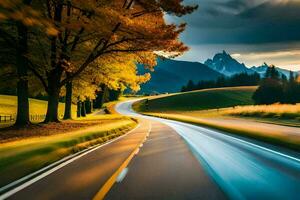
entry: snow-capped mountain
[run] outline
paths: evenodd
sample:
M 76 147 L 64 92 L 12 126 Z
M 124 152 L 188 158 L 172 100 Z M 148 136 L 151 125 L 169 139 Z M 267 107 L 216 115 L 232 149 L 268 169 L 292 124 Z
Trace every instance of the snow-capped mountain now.
M 269 66 L 268 64 L 264 63 L 263 65 L 256 67 L 254 66 L 250 68 L 252 70 L 258 73 L 262 77 L 264 76 L 266 71 Z M 290 75 L 290 71 L 288 70 L 277 67 L 276 66 L 277 71 L 281 74 L 285 75 L 288 79 Z M 294 72 L 295 74 L 298 72 Z
M 241 63 L 240 63 L 229 55 L 226 51 L 221 52 L 223 53 L 219 53 L 214 56 L 213 59 L 209 59 L 203 63 L 212 69 L 221 73 L 227 76 L 231 76 L 235 74 L 244 73 L 254 73 L 254 71 L 246 67 L 245 64 Z
M 262 64 L 264 65 L 258 66 L 259 67 L 254 66 L 250 68 L 246 67 L 245 64 L 239 62 L 233 58 L 225 51 L 221 52 L 223 53 L 218 53 L 212 58 L 214 59 L 209 59 L 203 63 L 212 69 L 227 76 L 231 76 L 235 74 L 244 73 L 248 73 L 250 74 L 255 72 L 259 74 L 262 78 L 264 76 L 269 65 L 265 63 Z M 289 78 L 290 71 L 282 68 L 276 67 L 280 74 L 282 74 Z M 298 73 L 299 75 L 299 72 L 294 72 L 295 74 Z

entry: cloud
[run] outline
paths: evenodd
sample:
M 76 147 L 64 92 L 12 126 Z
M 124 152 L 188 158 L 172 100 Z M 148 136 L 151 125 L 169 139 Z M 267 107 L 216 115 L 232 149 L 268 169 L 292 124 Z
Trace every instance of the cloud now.
M 177 58 L 177 59 L 181 60 L 198 61 L 203 63 L 206 59 L 211 58 L 217 53 L 225 50 L 233 56 L 237 60 L 244 63 L 249 67 L 262 65 L 265 62 L 287 69 L 295 70 L 300 70 L 300 43 L 294 43 L 288 43 L 250 44 L 209 44 L 195 45 L 191 45 L 191 51 L 188 52 L 181 57 Z
M 256 52 L 241 54 L 240 55 L 237 59 L 243 62 L 248 63 L 252 63 L 252 65 L 256 65 L 256 66 L 260 65 L 262 60 L 267 63 L 272 64 L 273 64 L 282 68 L 289 69 L 295 71 L 300 70 L 299 55 L 300 57 L 300 50 L 288 50 L 286 51 L 279 51 L 275 52 L 271 51 L 267 52 Z
M 264 62 L 271 63 L 281 67 L 300 70 L 300 57 L 297 53 L 300 49 L 300 0 L 185 0 L 186 4 L 193 3 L 199 4 L 199 9 L 192 14 L 181 18 L 167 17 L 169 22 L 187 22 L 187 29 L 181 36 L 182 41 L 192 48 L 192 49 L 179 59 L 204 62 L 207 58 L 211 58 L 216 53 L 225 50 L 237 56 L 237 59 L 241 59 L 247 66 L 260 65 Z M 250 54 L 255 56 L 249 56 Z
M 188 28 L 182 39 L 189 44 L 235 44 L 239 43 L 252 44 L 267 43 L 291 41 L 300 41 L 300 28 L 299 24 L 300 18 L 300 1 L 274 0 L 231 0 L 227 1 L 211 0 L 198 0 L 200 9 L 191 15 L 184 17 L 183 20 L 188 23 Z M 172 19 L 178 21 L 183 19 Z

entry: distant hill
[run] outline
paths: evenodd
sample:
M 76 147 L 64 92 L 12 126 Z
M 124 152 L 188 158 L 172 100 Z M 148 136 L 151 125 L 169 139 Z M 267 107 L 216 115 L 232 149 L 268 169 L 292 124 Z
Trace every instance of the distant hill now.
M 240 63 L 229 55 L 229 54 L 224 51 L 222 53 L 218 53 L 212 58 L 214 59 L 209 59 L 203 63 L 212 69 L 221 73 L 227 76 L 231 76 L 235 74 L 244 73 L 254 73 L 254 71 L 246 67 L 245 64 L 241 63 Z
M 206 89 L 195 91 L 190 92 L 178 93 L 160 97 L 160 96 L 149 99 L 147 110 L 145 110 L 145 106 L 142 104 L 135 106 L 140 111 L 157 112 L 180 111 L 197 111 L 201 110 L 222 108 L 231 107 L 239 105 L 253 105 L 252 95 L 257 88 L 256 86 L 249 86 L 247 87 L 230 87 L 222 88 Z
M 164 93 L 179 92 L 184 84 L 185 86 L 189 80 L 193 80 L 194 82 L 198 82 L 202 80 L 215 80 L 222 75 L 222 74 L 211 69 L 205 65 L 197 62 L 180 61 L 168 59 L 159 59 L 156 67 L 154 72 L 151 72 L 142 66 L 138 64 L 138 70 L 140 74 L 147 72 L 151 73 L 151 80 L 145 84 L 144 83 L 141 87 L 140 93 Z

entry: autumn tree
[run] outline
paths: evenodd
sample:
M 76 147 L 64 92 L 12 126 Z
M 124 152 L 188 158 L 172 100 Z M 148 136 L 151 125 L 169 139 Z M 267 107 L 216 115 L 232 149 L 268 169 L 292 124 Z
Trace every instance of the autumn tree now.
M 91 100 L 95 99 L 96 91 L 100 92 L 109 91 L 118 91 L 123 92 L 127 87 L 135 91 L 139 90 L 139 85 L 146 82 L 151 78 L 149 73 L 139 75 L 137 70 L 136 63 L 141 63 L 145 65 L 149 68 L 153 68 L 156 63 L 156 57 L 145 53 L 127 54 L 129 53 L 120 53 L 117 55 L 107 55 L 101 59 L 96 60 L 93 64 L 72 81 L 70 81 L 72 84 L 72 88 L 65 87 L 66 104 L 65 109 L 65 114 L 64 119 L 68 119 L 71 117 L 70 112 L 71 107 L 70 102 L 72 102 L 69 98 L 73 96 L 73 103 L 76 99 L 89 104 Z M 83 105 L 78 103 L 80 109 Z M 90 109 L 86 109 L 88 113 Z M 104 87 L 99 87 L 101 85 Z M 74 90 L 72 93 L 72 89 Z
M 28 98 L 29 94 L 28 89 L 28 77 L 29 61 L 28 57 L 29 53 L 29 43 L 28 45 L 29 37 L 29 33 L 28 29 L 32 27 L 41 27 L 45 28 L 49 34 L 56 34 L 56 31 L 48 21 L 44 19 L 40 13 L 33 7 L 33 0 L 2 0 L 0 3 L 0 35 L 6 45 L 2 46 L 2 51 L 9 51 L 9 56 L 14 55 L 13 63 L 4 63 L 15 67 L 17 78 L 17 116 L 15 124 L 18 127 L 27 125 L 30 123 L 29 116 L 29 105 Z M 1 55 L 5 57 L 7 52 L 1 52 Z
M 172 24 L 166 24 L 164 18 L 164 13 L 180 16 L 190 13 L 197 7 L 193 6 L 183 6 L 181 0 L 160 1 L 152 0 L 116 0 L 110 1 L 106 0 L 100 1 L 91 0 L 81 1 L 70 1 L 59 0 L 55 1 L 46 1 L 44 8 L 49 19 L 53 21 L 59 34 L 50 38 L 49 42 L 50 46 L 50 67 L 45 69 L 38 69 L 37 75 L 44 86 L 49 98 L 46 118 L 45 122 L 54 121 L 58 121 L 57 115 L 58 99 L 61 87 L 68 83 L 92 65 L 97 59 L 101 59 L 106 55 L 115 55 L 119 53 L 126 53 L 133 54 L 139 52 L 146 52 L 153 55 L 160 54 L 176 56 L 187 50 L 187 47 L 178 39 L 179 35 L 185 28 L 185 24 L 178 25 Z M 82 56 L 79 62 L 74 61 L 76 53 Z

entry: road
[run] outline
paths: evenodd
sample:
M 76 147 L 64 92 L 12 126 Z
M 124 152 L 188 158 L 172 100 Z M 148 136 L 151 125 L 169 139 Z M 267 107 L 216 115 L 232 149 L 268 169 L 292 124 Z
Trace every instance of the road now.
M 138 127 L 124 136 L 107 144 L 94 148 L 89 152 L 29 181 L 1 196 L 0 198 L 17 199 L 70 199 L 74 200 L 81 199 L 127 199 L 233 199 L 299 199 L 300 183 L 300 163 L 299 154 L 262 143 L 221 133 L 217 131 L 175 121 L 139 115 L 131 110 L 132 100 L 117 105 L 117 111 L 125 115 L 134 116 L 140 118 L 140 123 Z
M 142 117 L 149 120 L 154 120 L 163 123 L 170 127 L 183 138 L 201 165 L 204 169 L 222 189 L 230 199 L 299 199 L 300 183 L 300 163 L 299 154 L 297 153 L 255 141 L 226 134 L 213 130 L 175 121 L 151 117 L 142 116 L 132 111 L 131 107 L 132 101 L 118 105 L 117 109 L 120 113 L 137 117 Z

